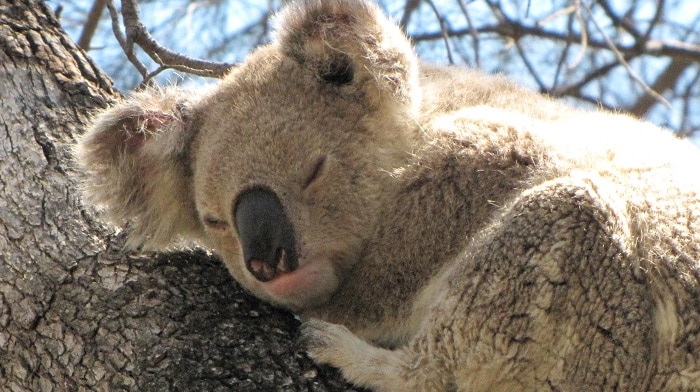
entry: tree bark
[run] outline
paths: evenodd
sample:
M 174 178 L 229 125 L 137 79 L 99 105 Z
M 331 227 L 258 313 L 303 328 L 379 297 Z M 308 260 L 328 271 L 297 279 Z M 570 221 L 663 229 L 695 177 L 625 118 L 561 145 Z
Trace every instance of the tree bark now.
M 199 391 L 320 391 L 349 390 L 334 370 L 317 368 L 294 343 L 298 322 L 291 314 L 262 304 L 242 291 L 215 257 L 203 251 L 163 255 L 127 255 L 118 251 L 121 238 L 100 225 L 79 203 L 78 176 L 71 161 L 71 146 L 88 121 L 91 111 L 104 107 L 119 96 L 108 79 L 66 35 L 43 1 L 0 1 L 0 127 L 0 242 L 0 391 L 159 391 L 176 390 Z

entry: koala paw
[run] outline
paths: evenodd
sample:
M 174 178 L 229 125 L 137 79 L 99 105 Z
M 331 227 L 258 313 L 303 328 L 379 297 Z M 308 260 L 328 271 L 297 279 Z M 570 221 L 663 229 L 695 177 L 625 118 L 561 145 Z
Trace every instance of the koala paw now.
M 406 388 L 406 381 L 408 376 L 405 372 L 407 366 L 402 351 L 392 351 L 376 347 L 361 339 L 344 326 L 330 323 L 315 319 L 302 323 L 300 341 L 307 349 L 308 355 L 315 361 L 320 364 L 330 365 L 339 369 L 348 381 L 358 386 L 380 391 L 408 391 L 441 390 L 420 387 L 416 388 Z
M 338 366 L 337 359 L 341 358 L 347 354 L 347 344 L 359 339 L 352 334 L 345 326 L 333 324 L 316 319 L 311 319 L 301 324 L 301 333 L 300 342 L 307 350 L 310 357 L 320 364 L 328 364 Z

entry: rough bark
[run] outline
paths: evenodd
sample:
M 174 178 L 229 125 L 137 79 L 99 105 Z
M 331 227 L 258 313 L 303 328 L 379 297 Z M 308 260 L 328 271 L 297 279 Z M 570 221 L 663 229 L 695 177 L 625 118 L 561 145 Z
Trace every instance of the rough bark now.
M 202 251 L 165 255 L 126 255 L 119 251 L 120 236 L 113 236 L 87 213 L 78 200 L 76 172 L 71 162 L 70 147 L 87 122 L 91 110 L 104 107 L 117 95 L 107 77 L 69 40 L 43 1 L 0 1 L 0 210 L 0 391 L 129 391 L 187 390 L 192 391 L 326 391 L 347 389 L 335 371 L 316 368 L 295 343 L 298 323 L 291 314 L 263 305 L 239 289 L 216 258 Z

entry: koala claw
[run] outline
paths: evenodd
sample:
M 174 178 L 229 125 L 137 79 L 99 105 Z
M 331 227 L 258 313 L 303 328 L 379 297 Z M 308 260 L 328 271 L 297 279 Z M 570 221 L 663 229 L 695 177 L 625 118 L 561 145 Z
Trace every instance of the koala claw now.
M 410 354 L 401 349 L 393 351 L 374 346 L 355 335 L 345 326 L 330 323 L 316 319 L 311 319 L 301 325 L 301 343 L 305 345 L 308 355 L 319 364 L 330 365 L 339 369 L 347 380 L 357 386 L 368 388 L 378 392 L 409 392 L 444 391 L 449 389 L 443 388 L 435 388 L 428 379 L 432 376 L 443 374 L 431 368 L 427 371 L 429 378 L 410 368 L 410 363 L 415 363 L 416 359 Z
M 318 363 L 338 366 L 338 362 L 333 359 L 344 356 L 343 343 L 348 341 L 359 340 L 345 326 L 333 324 L 317 319 L 310 319 L 302 324 L 300 328 L 301 335 L 300 340 L 301 345 L 306 348 L 308 355 Z

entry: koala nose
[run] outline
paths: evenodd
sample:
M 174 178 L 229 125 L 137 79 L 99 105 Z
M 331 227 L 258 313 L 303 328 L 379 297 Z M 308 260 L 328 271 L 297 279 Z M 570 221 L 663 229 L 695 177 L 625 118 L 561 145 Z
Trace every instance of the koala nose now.
M 295 248 L 295 240 L 293 228 L 277 196 L 271 191 L 264 189 L 251 189 L 241 194 L 236 201 L 234 209 L 235 226 L 241 243 L 246 267 L 253 276 L 260 281 L 265 282 L 269 281 L 281 274 L 292 272 L 299 266 Z

